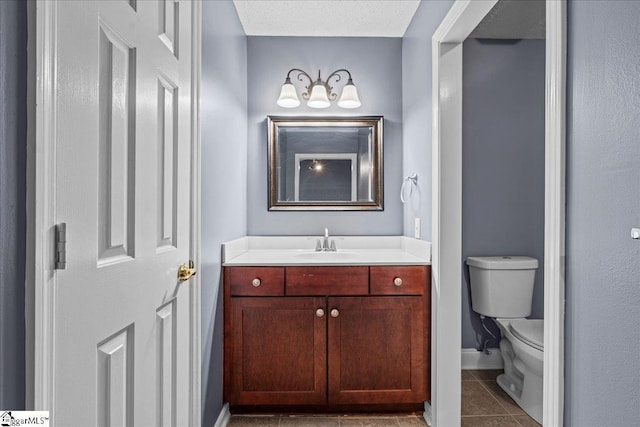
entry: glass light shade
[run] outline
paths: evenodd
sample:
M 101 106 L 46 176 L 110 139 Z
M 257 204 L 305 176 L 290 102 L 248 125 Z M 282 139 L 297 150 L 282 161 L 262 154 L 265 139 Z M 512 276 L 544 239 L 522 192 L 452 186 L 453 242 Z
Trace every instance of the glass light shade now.
M 347 83 L 344 87 L 340 98 L 338 102 L 338 106 L 342 108 L 356 108 L 361 106 L 361 103 L 359 99 L 356 86 L 352 83 Z
M 312 108 L 326 108 L 330 106 L 330 102 L 328 98 L 326 88 L 321 84 L 315 84 L 312 89 L 312 91 L 307 105 Z
M 297 95 L 295 86 L 290 83 L 285 83 L 282 87 L 280 95 L 277 101 L 277 105 L 286 108 L 293 108 L 299 106 L 300 102 Z

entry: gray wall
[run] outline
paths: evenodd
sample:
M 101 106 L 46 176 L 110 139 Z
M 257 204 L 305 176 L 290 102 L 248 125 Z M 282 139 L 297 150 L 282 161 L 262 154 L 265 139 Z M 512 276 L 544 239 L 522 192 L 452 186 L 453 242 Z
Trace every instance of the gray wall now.
M 462 257 L 463 272 L 462 313 L 462 348 L 481 348 L 485 340 L 492 337 L 482 327 L 479 315 L 471 309 L 468 267 L 463 262 L 469 256 L 523 255 L 539 259 L 540 266 L 536 273 L 533 304 L 531 318 L 544 318 L 543 260 L 544 256 L 544 188 L 545 40 L 488 40 L 468 39 L 463 45 L 462 192 Z M 485 322 L 495 335 L 499 337 L 497 326 L 490 320 Z M 488 345 L 496 348 L 499 341 L 493 340 Z
M 25 405 L 25 323 L 24 300 L 26 240 L 26 190 L 27 74 L 27 3 L 17 0 L 2 0 L 0 4 L 0 409 L 23 409 Z
M 247 89 L 246 37 L 231 1 L 204 1 L 203 6 L 202 83 L 201 104 L 202 154 L 202 264 L 201 268 L 202 290 L 202 369 L 203 425 L 213 426 L 222 406 L 222 344 L 221 251 L 222 242 L 246 235 L 246 193 Z
M 565 425 L 578 427 L 607 426 L 626 427 L 637 426 L 640 418 L 640 241 L 630 239 L 630 228 L 640 226 L 640 1 L 569 1 L 568 8 L 567 189 L 566 305 Z
M 404 205 L 403 216 L 403 235 L 414 237 L 413 218 L 420 217 L 422 221 L 421 238 L 430 242 L 432 237 L 431 221 L 432 195 L 432 181 L 431 177 L 432 163 L 431 139 L 432 127 L 431 89 L 432 79 L 432 36 L 454 2 L 450 0 L 431 0 L 421 2 L 402 40 L 403 122 L 403 167 L 402 178 L 416 172 L 418 176 L 418 192 L 414 192 L 411 202 Z M 393 199 L 398 199 L 399 187 L 396 187 L 392 195 Z
M 320 38 L 298 37 L 248 37 L 248 207 L 248 234 L 254 235 L 303 234 L 320 235 L 326 226 L 333 235 L 359 234 L 388 235 L 402 233 L 402 213 L 398 195 L 402 177 L 402 43 L 400 38 Z M 266 115 L 325 115 L 342 116 L 365 115 L 381 115 L 385 116 L 384 143 L 384 212 L 267 212 L 267 144 Z M 346 68 L 350 71 L 362 102 L 362 107 L 352 110 L 341 109 L 334 103 L 328 109 L 314 110 L 304 104 L 294 109 L 284 109 L 275 104 L 288 70 L 295 67 L 303 69 L 313 75 L 320 69 L 324 78 L 335 69 Z

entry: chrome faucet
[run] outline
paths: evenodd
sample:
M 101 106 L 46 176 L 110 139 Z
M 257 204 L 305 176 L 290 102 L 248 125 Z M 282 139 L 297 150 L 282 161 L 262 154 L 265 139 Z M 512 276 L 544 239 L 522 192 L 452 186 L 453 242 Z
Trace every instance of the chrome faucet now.
M 328 251 L 329 249 L 329 235 L 328 228 L 325 228 L 324 232 L 324 236 L 322 248 L 323 251 Z
M 322 243 L 321 243 L 319 239 L 317 240 L 316 245 L 315 251 L 337 251 L 335 243 L 335 240 L 334 240 L 330 242 L 329 239 L 329 235 L 328 228 L 325 228 Z

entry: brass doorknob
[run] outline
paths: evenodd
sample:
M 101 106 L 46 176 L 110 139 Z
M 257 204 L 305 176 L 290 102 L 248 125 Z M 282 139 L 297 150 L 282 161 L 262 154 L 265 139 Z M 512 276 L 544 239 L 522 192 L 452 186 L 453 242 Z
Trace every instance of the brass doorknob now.
M 181 283 L 182 282 L 186 281 L 196 274 L 196 271 L 194 262 L 190 260 L 188 264 L 182 264 L 179 266 L 178 273 L 178 279 Z

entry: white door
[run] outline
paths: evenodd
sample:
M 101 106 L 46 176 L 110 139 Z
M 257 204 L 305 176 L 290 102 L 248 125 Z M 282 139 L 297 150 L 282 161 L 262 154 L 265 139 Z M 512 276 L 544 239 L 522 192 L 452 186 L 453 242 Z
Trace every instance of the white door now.
M 53 395 L 50 410 L 55 426 L 172 426 L 189 424 L 190 332 L 189 280 L 181 284 L 177 279 L 178 266 L 190 259 L 191 171 L 191 2 L 172 0 L 61 1 L 57 5 L 55 140 L 56 144 L 55 221 L 66 224 L 66 269 L 55 272 L 53 343 Z

